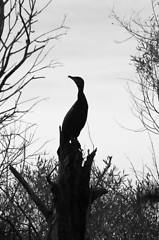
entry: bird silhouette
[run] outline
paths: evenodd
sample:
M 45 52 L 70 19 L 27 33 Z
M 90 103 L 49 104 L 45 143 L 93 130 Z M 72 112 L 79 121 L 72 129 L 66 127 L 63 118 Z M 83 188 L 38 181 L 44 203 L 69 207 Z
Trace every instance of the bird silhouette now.
M 76 139 L 77 141 L 77 138 L 79 135 L 86 122 L 88 110 L 88 104 L 85 96 L 83 91 L 84 89 L 84 81 L 82 78 L 78 77 L 68 76 L 70 78 L 74 81 L 78 89 L 78 95 L 77 100 L 69 110 L 64 118 L 62 125 L 62 133 L 64 141 L 64 142 L 68 142 L 71 140 Z

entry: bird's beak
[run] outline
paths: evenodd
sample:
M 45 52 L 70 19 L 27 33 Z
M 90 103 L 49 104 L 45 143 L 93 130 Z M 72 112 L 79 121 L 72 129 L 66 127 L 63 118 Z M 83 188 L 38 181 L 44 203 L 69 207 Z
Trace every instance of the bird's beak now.
M 74 77 L 73 77 L 69 75 L 68 78 L 72 78 L 70 79 L 74 80 Z
M 76 78 L 72 76 L 69 75 L 68 78 L 71 78 L 76 84 Z

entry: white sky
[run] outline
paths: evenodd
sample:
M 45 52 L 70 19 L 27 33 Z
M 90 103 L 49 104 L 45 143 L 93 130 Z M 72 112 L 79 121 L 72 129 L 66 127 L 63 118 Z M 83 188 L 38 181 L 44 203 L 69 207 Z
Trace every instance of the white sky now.
M 49 151 L 52 155 L 57 156 L 56 151 L 58 147 L 59 136 L 58 129 L 66 113 L 77 98 L 77 89 L 75 85 L 67 76 L 74 75 L 83 77 L 85 81 L 85 93 L 87 97 L 89 105 L 89 111 L 88 122 L 92 140 L 97 149 L 96 164 L 102 165 L 102 159 L 106 159 L 108 155 L 113 156 L 113 163 L 120 169 L 130 169 L 130 163 L 127 156 L 137 169 L 141 169 L 143 162 L 152 164 L 149 146 L 150 146 L 147 134 L 135 133 L 124 129 L 119 126 L 116 120 L 126 127 L 134 129 L 138 126 L 139 122 L 132 114 L 130 109 L 131 105 L 130 97 L 126 90 L 126 79 L 135 77 L 134 69 L 130 64 L 130 55 L 134 53 L 136 44 L 132 40 L 118 45 L 115 41 L 120 41 L 125 39 L 129 36 L 123 29 L 112 23 L 113 19 L 109 18 L 110 10 L 114 5 L 120 17 L 126 16 L 129 18 L 133 11 L 149 12 L 150 6 L 150 0 L 116 0 L 112 1 L 108 0 L 82 0 L 78 1 L 70 0 L 55 0 L 45 12 L 41 22 L 41 31 L 54 27 L 62 22 L 64 15 L 67 15 L 66 21 L 65 25 L 69 27 L 67 35 L 63 36 L 60 41 L 55 42 L 55 47 L 53 53 L 53 57 L 61 62 L 63 66 L 46 72 L 46 79 L 33 83 L 28 87 L 30 95 L 37 95 L 43 98 L 50 98 L 39 104 L 29 116 L 30 121 L 36 122 L 39 126 L 37 136 L 41 137 L 41 141 L 52 140 L 46 147 L 46 151 Z M 92 145 L 89 139 L 88 129 L 87 124 L 81 133 L 79 140 L 83 148 L 92 150 Z

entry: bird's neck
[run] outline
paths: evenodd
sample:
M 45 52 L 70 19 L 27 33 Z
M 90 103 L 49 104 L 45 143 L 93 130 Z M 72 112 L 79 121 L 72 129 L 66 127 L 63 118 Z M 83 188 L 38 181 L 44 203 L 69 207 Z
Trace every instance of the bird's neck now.
M 79 89 L 78 92 L 78 98 L 79 100 L 82 96 L 83 97 L 84 94 L 83 89 Z
M 83 91 L 79 91 L 78 93 L 78 97 L 77 102 L 83 104 L 81 105 L 86 104 L 87 104 L 87 101 L 85 95 Z

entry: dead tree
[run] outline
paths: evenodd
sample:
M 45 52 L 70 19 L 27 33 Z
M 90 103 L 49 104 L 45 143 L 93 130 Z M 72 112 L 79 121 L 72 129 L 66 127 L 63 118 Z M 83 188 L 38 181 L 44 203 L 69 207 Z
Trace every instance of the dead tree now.
M 62 132 L 61 137 L 59 155 L 59 163 L 58 182 L 56 183 L 49 181 L 52 187 L 51 189 L 54 196 L 56 213 L 57 229 L 58 240 L 76 240 L 84 240 L 86 235 L 86 228 L 91 205 L 93 201 L 107 192 L 107 190 L 103 188 L 97 189 L 93 189 L 90 185 L 90 178 L 91 168 L 94 157 L 96 153 L 96 149 L 85 158 L 83 157 L 83 153 L 81 149 L 79 149 L 79 143 L 75 141 L 70 143 L 63 143 L 62 138 Z

